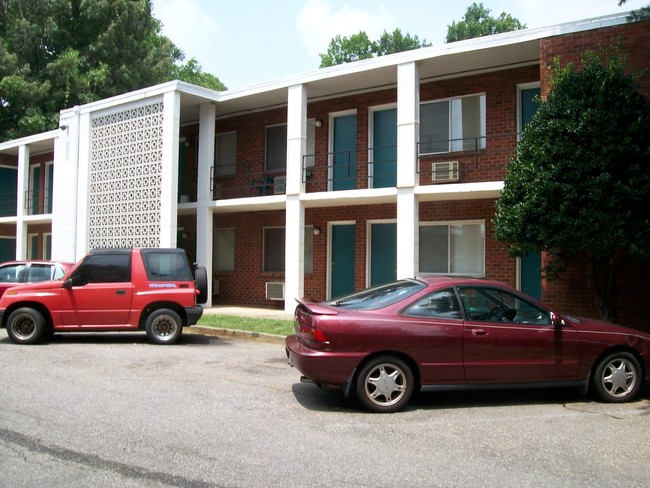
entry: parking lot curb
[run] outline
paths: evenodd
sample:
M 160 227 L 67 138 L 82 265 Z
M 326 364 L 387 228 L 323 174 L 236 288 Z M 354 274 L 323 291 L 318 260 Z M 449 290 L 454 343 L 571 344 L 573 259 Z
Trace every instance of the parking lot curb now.
M 284 344 L 285 336 L 254 332 L 220 328 L 216 327 L 196 326 L 192 326 L 184 329 L 184 332 L 194 334 L 209 336 L 225 337 L 271 343 Z

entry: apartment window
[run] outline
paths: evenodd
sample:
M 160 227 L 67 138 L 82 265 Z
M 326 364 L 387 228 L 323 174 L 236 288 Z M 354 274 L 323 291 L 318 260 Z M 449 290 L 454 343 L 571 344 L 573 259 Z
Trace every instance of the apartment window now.
M 442 223 L 422 224 L 419 228 L 419 268 L 421 273 L 479 276 L 484 276 L 485 222 L 460 222 L 458 223 Z
M 285 227 L 264 228 L 264 259 L 263 270 L 266 272 L 285 272 Z M 313 272 L 313 226 L 306 226 L 304 234 L 304 273 L 308 274 Z
M 236 174 L 236 164 L 237 160 L 236 156 L 237 144 L 237 132 L 229 132 L 227 133 L 217 134 L 215 141 L 216 145 L 215 150 L 215 177 L 218 178 L 233 176 Z
M 287 128 L 286 124 L 282 124 L 282 125 L 270 126 L 266 128 L 266 157 L 265 161 L 266 167 L 266 171 L 273 172 L 275 171 L 282 172 L 286 171 L 287 137 Z
M 420 107 L 420 154 L 426 154 L 468 150 L 485 149 L 486 122 L 485 95 L 473 95 L 459 98 L 422 103 Z
M 217 272 L 230 272 L 235 270 L 235 229 L 214 229 L 214 235 L 213 256 L 214 270 Z

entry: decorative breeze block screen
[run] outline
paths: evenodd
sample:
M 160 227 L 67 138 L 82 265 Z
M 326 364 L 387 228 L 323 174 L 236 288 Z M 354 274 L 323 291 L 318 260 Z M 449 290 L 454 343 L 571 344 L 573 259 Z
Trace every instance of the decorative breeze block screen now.
M 161 179 L 162 169 L 163 101 L 92 118 L 91 132 L 88 242 L 89 249 L 128 247 L 160 247 Z

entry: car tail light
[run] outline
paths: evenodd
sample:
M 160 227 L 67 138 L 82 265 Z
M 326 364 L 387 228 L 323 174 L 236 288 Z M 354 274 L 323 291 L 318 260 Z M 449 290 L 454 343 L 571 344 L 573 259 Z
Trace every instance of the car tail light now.
M 327 343 L 328 341 L 326 334 L 320 329 L 313 325 L 313 316 L 307 309 L 299 308 L 295 314 L 295 330 L 297 335 L 310 342 Z

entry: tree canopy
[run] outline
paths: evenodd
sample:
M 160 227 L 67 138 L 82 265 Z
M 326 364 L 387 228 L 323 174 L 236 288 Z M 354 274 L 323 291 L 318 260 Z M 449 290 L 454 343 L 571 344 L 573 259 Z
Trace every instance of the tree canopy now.
M 194 58 L 183 66 L 184 53 L 162 34 L 160 22 L 152 16 L 150 0 L 0 0 L 0 123 L 0 140 L 5 140 L 56 128 L 59 110 L 178 78 L 191 82 L 199 81 L 203 85 L 215 89 L 225 88 L 217 78 L 202 71 Z
M 496 205 L 495 238 L 509 243 L 512 254 L 521 256 L 529 251 L 541 251 L 547 255 L 545 274 L 549 279 L 563 270 L 565 263 L 578 255 L 587 259 L 588 284 L 596 295 L 602 319 L 616 321 L 616 271 L 621 258 L 648 258 L 650 252 L 650 103 L 637 90 L 634 76 L 625 73 L 625 64 L 618 56 L 612 55 L 607 63 L 591 52 L 583 55 L 582 70 L 570 64 L 562 68 L 557 60 L 552 70 L 551 85 L 547 98 L 541 101 L 538 111 L 525 128 L 514 157 L 508 165 L 504 188 Z
M 399 28 L 390 33 L 385 30 L 379 40 L 375 41 L 371 41 L 366 33 L 362 31 L 349 37 L 342 37 L 338 35 L 330 41 L 326 54 L 320 54 L 321 60 L 321 68 L 390 54 L 430 46 L 425 40 L 420 41 L 417 35 L 413 37 L 409 34 L 404 35 Z
M 527 27 L 511 15 L 503 12 L 497 17 L 492 17 L 490 9 L 484 7 L 482 3 L 474 3 L 468 7 L 462 20 L 458 22 L 454 21 L 448 26 L 448 30 L 446 38 L 447 43 L 468 39 L 524 29 Z

